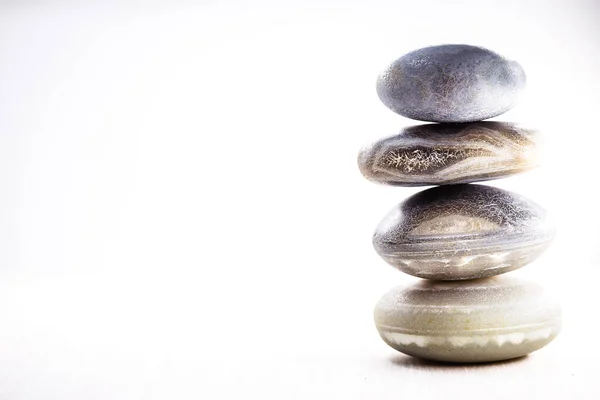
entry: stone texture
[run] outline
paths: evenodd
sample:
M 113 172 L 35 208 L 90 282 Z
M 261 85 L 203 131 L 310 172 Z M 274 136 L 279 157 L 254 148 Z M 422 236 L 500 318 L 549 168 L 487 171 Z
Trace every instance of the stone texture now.
M 373 244 L 378 254 L 391 265 L 408 274 L 423 278 L 438 280 L 456 280 L 482 278 L 500 274 L 522 267 L 536 258 L 547 248 L 554 236 L 554 227 L 548 220 L 545 210 L 533 202 L 519 195 L 493 187 L 473 184 L 461 184 L 435 187 L 415 194 L 399 204 L 380 222 L 373 237 Z
M 466 45 L 443 45 L 424 48 L 408 53 L 391 64 L 377 79 L 377 92 L 382 102 L 388 107 L 400 115 L 417 120 L 436 122 L 472 122 L 497 116 L 512 108 L 526 81 L 525 73 L 518 63 L 510 61 L 487 49 Z
M 375 307 L 375 324 L 383 340 L 394 349 L 409 355 L 431 360 L 453 362 L 488 362 L 509 359 L 526 355 L 543 347 L 552 341 L 561 329 L 561 309 L 557 302 L 539 286 L 530 282 L 505 276 L 460 282 L 444 282 L 422 281 L 407 287 L 398 287 L 385 294 Z
M 536 167 L 538 163 L 539 136 L 536 131 L 524 128 L 512 123 L 487 121 L 462 124 L 427 124 L 408 127 L 402 130 L 400 134 L 382 139 L 362 149 L 358 157 L 358 164 L 362 173 L 367 179 L 382 183 L 403 186 L 436 185 L 475 182 L 510 176 Z

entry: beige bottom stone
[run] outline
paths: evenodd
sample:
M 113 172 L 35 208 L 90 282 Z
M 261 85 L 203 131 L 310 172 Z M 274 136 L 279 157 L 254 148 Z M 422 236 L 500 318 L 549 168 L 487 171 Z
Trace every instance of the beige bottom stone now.
M 524 356 L 545 346 L 557 336 L 561 327 L 561 308 L 540 286 L 524 280 L 501 276 L 486 279 L 458 282 L 436 282 L 422 281 L 410 286 L 397 288 L 384 295 L 375 308 L 375 322 L 381 337 L 391 347 L 405 354 L 431 360 L 451 362 L 487 362 L 503 360 Z

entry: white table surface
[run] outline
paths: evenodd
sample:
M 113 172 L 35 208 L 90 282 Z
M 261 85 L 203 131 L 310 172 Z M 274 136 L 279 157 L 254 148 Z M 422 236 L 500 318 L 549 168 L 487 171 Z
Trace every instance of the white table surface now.
M 342 2 L 317 0 L 298 2 L 42 2 L 3 2 L 0 6 L 0 298 L 0 399 L 180 399 L 299 398 L 306 399 L 519 398 L 600 399 L 600 384 L 597 377 L 598 285 L 600 258 L 596 188 L 599 137 L 594 119 L 600 107 L 598 5 L 591 1 Z M 372 306 L 390 287 L 413 280 L 384 264 L 369 244 L 374 226 L 394 204 L 420 189 L 382 187 L 363 180 L 355 163 L 360 145 L 414 123 L 387 110 L 376 97 L 373 81 L 389 61 L 415 48 L 439 43 L 468 43 L 485 46 L 520 62 L 528 74 L 528 89 L 517 107 L 497 119 L 522 122 L 541 129 L 548 141 L 545 165 L 533 172 L 489 183 L 522 193 L 553 211 L 559 230 L 554 244 L 539 260 L 515 273 L 540 282 L 562 295 L 565 315 L 563 333 L 546 348 L 517 361 L 475 366 L 430 364 L 397 353 L 380 341 L 372 322 Z

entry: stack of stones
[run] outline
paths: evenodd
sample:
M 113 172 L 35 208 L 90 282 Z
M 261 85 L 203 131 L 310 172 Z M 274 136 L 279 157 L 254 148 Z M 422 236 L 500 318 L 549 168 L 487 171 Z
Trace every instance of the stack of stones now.
M 409 126 L 396 135 L 382 139 L 364 148 L 359 154 L 358 163 L 362 174 L 371 181 L 398 186 L 440 185 L 412 195 L 395 207 L 379 224 L 373 238 L 375 250 L 387 263 L 408 274 L 424 279 L 410 286 L 396 288 L 384 295 L 375 308 L 376 327 L 384 341 L 393 348 L 408 355 L 432 360 L 454 362 L 485 362 L 503 360 L 523 356 L 543 347 L 555 338 L 561 327 L 561 308 L 539 285 L 502 274 L 524 266 L 536 258 L 548 247 L 554 236 L 554 229 L 543 208 L 520 195 L 493 187 L 470 183 L 509 176 L 537 166 L 538 133 L 513 123 L 482 121 L 499 115 L 511 109 L 525 85 L 525 74 L 520 65 L 486 49 L 467 45 L 444 45 L 420 49 L 407 54 L 392 63 L 378 78 L 377 91 L 383 103 L 398 114 L 413 119 L 437 123 Z

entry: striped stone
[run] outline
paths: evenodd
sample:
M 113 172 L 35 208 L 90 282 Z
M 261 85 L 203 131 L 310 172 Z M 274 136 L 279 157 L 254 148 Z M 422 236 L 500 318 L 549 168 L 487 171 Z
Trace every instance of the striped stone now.
M 378 254 L 388 263 L 406 273 L 422 278 L 438 280 L 458 280 L 482 278 L 501 274 L 522 267 L 537 258 L 549 245 L 554 237 L 554 226 L 543 208 L 523 196 L 497 188 L 478 184 L 463 184 L 434 187 L 418 193 L 408 198 L 392 209 L 377 227 L 373 237 L 373 245 Z
M 538 167 L 539 161 L 539 135 L 537 131 L 506 122 L 476 122 L 465 124 L 426 124 L 407 127 L 398 134 L 377 141 L 363 148 L 358 155 L 358 165 L 361 172 L 367 179 L 380 183 L 401 186 L 440 185 L 482 181 L 506 177 Z

